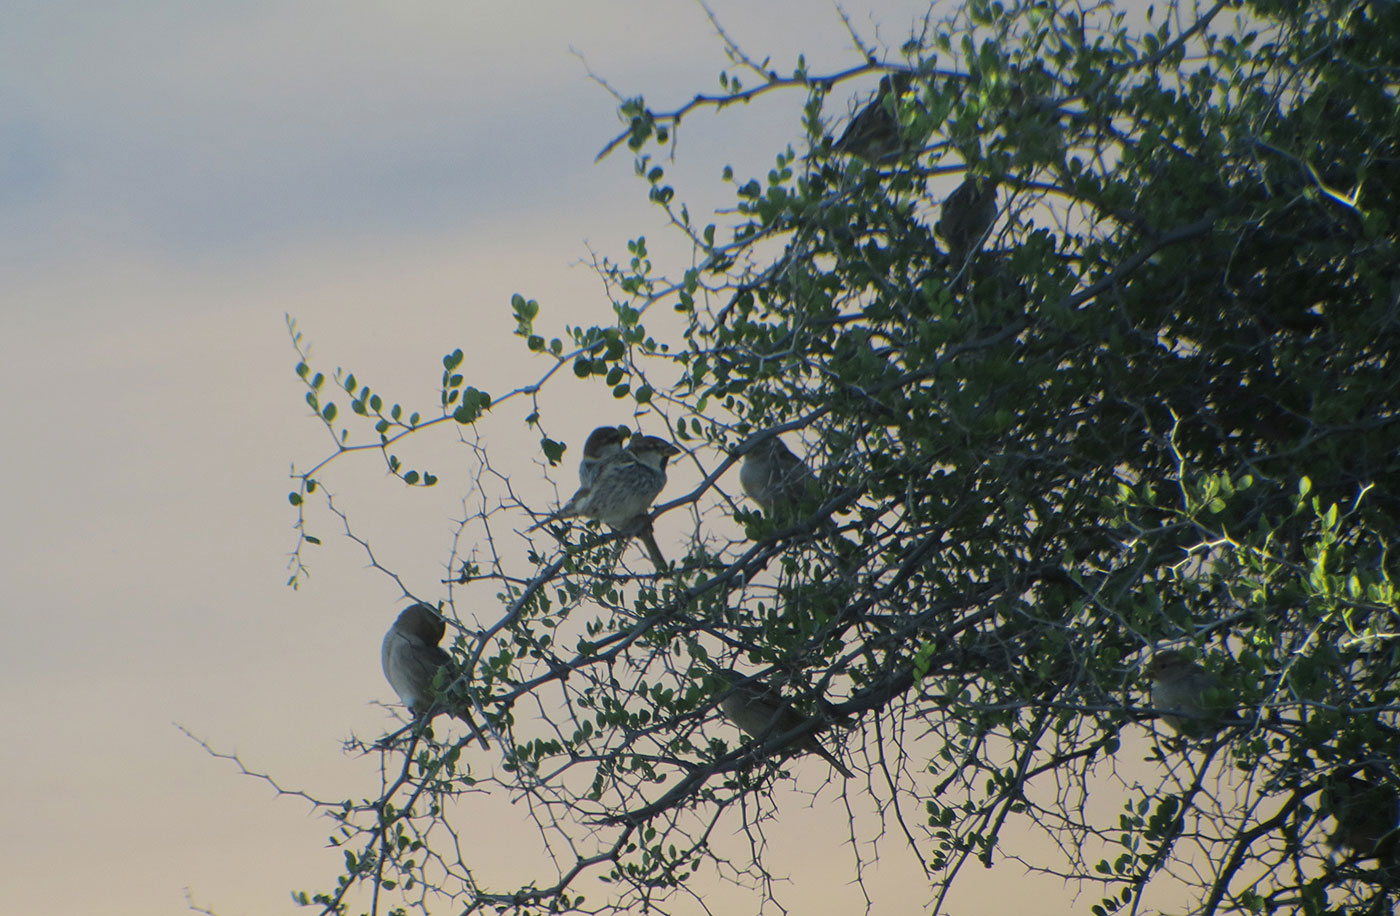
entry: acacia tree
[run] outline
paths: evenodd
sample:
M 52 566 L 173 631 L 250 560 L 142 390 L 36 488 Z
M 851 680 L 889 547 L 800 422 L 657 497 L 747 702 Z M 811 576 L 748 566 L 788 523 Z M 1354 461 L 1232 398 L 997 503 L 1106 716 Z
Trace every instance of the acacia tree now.
M 1113 6 L 975 0 L 946 20 L 930 17 L 897 55 L 839 73 L 775 72 L 732 43 L 721 91 L 667 112 L 634 98 L 621 107 L 640 176 L 697 254 L 690 269 L 658 270 L 642 240 L 599 268 L 615 298 L 608 323 L 550 336 L 540 304 L 515 297 L 519 336 L 545 367 L 542 384 L 497 402 L 460 373 L 461 351 L 446 356 L 441 405 L 407 416 L 351 374 L 299 365 L 311 405 L 342 445 L 298 479 L 293 499 L 307 541 L 335 464 L 377 454 L 410 486 L 435 482 L 394 458 L 397 442 L 447 425 L 500 423 L 515 399 L 552 464 L 577 457 L 546 435 L 541 395 L 559 367 L 600 385 L 670 432 L 705 476 L 695 489 L 663 495 L 654 516 L 686 517 L 687 547 L 664 572 L 634 562 L 608 530 L 552 524 L 510 540 L 533 520 L 484 456 L 479 513 L 463 522 L 463 540 L 492 546 L 455 559 L 443 607 L 454 665 L 440 701 L 476 723 L 445 744 L 418 725 L 385 748 L 389 775 L 378 798 L 329 806 L 348 863 L 334 888 L 302 900 L 338 912 L 369 886 L 373 905 L 448 906 L 459 912 L 635 912 L 670 900 L 723 858 L 731 876 L 771 895 L 757 842 L 749 862 L 717 849 L 716 829 L 761 832 L 793 750 L 813 735 L 859 772 L 829 787 L 891 813 L 927 868 L 935 913 L 966 862 L 996 862 L 1014 834 L 1045 833 L 1058 855 L 1022 863 L 1091 888 L 1095 912 L 1150 910 L 1154 886 L 1190 886 L 1195 911 L 1387 912 L 1397 895 L 1397 605 L 1393 574 L 1400 471 L 1400 260 L 1394 215 L 1400 211 L 1400 6 L 1389 0 L 1167 2 L 1135 28 Z M 719 225 L 693 220 L 659 162 L 685 115 L 773 93 L 806 93 L 801 151 L 781 151 L 766 177 L 729 176 L 738 210 Z M 1169 645 L 1203 668 L 1198 727 L 1155 742 L 1153 778 L 1130 788 L 1119 815 L 1098 824 L 1083 809 L 1115 766 L 1124 732 L 1156 726 L 1141 665 Z M 520 888 L 483 885 L 455 838 L 453 798 L 471 789 L 525 797 L 552 854 Z M 722 475 L 773 430 L 801 452 L 820 480 L 794 514 L 765 516 Z M 787 733 L 750 740 L 714 726 L 730 669 L 762 679 L 803 715 Z M 865 124 L 895 130 L 874 146 L 840 132 L 853 79 L 885 74 Z M 498 614 L 457 614 L 457 597 L 484 584 L 500 597 Z M 961 182 L 963 197 L 996 195 L 990 225 L 945 200 Z M 585 881 L 606 880 L 607 900 L 580 899 Z

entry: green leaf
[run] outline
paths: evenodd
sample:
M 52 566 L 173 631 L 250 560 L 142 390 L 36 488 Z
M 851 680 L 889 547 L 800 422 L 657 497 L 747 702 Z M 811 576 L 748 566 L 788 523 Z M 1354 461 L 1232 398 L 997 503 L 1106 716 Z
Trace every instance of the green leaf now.
M 459 423 L 466 425 L 475 422 L 485 410 L 491 406 L 491 399 L 489 394 L 473 387 L 466 387 L 462 393 L 462 403 L 453 414 L 453 418 Z

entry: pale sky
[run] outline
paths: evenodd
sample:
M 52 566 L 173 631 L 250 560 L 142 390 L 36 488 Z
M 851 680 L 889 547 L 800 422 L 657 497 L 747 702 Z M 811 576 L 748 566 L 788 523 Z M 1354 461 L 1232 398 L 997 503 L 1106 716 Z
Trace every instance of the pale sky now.
M 0 374 L 8 418 L 0 571 L 9 636 L 0 647 L 6 730 L 0 760 L 8 795 L 0 876 L 5 914 L 78 913 L 155 916 L 187 912 L 184 894 L 226 916 L 299 912 L 288 891 L 323 889 L 339 871 L 342 853 L 325 846 L 333 824 L 206 754 L 173 727 L 176 722 L 285 784 L 331 798 L 375 795 L 374 761 L 341 753 L 347 735 L 374 737 L 393 725 L 377 651 L 401 596 L 322 515 L 311 577 L 298 592 L 285 587 L 294 516 L 286 500 L 289 467 L 322 457 L 328 443 L 304 404 L 282 315 L 292 313 L 326 367 L 347 366 L 392 399 L 431 409 L 446 351 L 466 349 L 468 381 L 499 393 L 542 372 L 511 333 L 510 294 L 539 299 L 547 326 L 609 321 L 610 306 L 587 262 L 590 251 L 623 258 L 628 237 L 665 233 L 625 150 L 595 165 L 594 156 L 619 129 L 613 97 L 587 77 L 585 63 L 625 94 L 643 93 L 659 109 L 711 90 L 727 61 L 702 8 L 690 1 L 336 3 L 12 3 L 0 38 Z M 329 474 L 392 567 L 433 599 L 469 477 L 449 464 L 435 493 L 406 495 L 369 460 Z M 818 761 L 807 761 L 778 826 L 786 899 L 814 913 L 862 911 L 841 826 L 846 812 Z M 684 124 L 676 167 L 683 199 L 721 201 L 720 165 L 760 176 L 784 144 L 800 142 L 797 93 L 715 115 L 703 110 Z M 733 37 L 786 72 L 803 51 L 817 73 L 861 63 L 833 6 L 808 0 L 714 0 L 712 6 Z M 929 898 L 909 851 L 890 840 L 881 851 L 874 914 L 918 913 Z M 853 24 L 891 56 L 928 4 L 890 0 L 849 7 Z M 530 441 L 517 416 L 483 421 L 502 458 Z M 1001 912 L 1022 882 L 1020 866 L 1003 862 L 981 912 Z M 1071 893 L 1052 881 L 1036 900 L 1042 915 L 1069 911 Z M 592 416 L 556 412 L 553 432 L 577 444 Z M 758 912 L 739 896 L 731 913 Z

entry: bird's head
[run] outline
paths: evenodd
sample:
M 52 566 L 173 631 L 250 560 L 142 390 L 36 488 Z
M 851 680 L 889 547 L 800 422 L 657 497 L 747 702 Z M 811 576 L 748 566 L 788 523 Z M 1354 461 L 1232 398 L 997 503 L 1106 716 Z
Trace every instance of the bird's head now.
M 777 434 L 769 434 L 760 439 L 747 449 L 746 455 L 755 459 L 764 460 L 789 456 L 793 454 Z
M 399 616 L 394 626 L 398 630 L 416 636 L 431 645 L 437 645 L 446 633 L 446 623 L 431 606 L 424 603 L 416 603 L 404 609 Z
M 627 449 L 636 455 L 643 458 L 652 457 L 659 460 L 660 465 L 664 467 L 666 460 L 670 457 L 680 453 L 680 449 L 665 439 L 650 435 L 635 436 L 628 442 Z
M 1193 666 L 1192 662 L 1181 652 L 1177 650 L 1166 650 L 1156 653 L 1145 667 L 1144 672 L 1150 677 L 1154 679 L 1170 678 L 1188 672 Z
M 622 428 L 614 426 L 602 426 L 593 430 L 588 437 L 583 448 L 583 457 L 597 459 L 616 452 L 620 450 L 628 433 Z

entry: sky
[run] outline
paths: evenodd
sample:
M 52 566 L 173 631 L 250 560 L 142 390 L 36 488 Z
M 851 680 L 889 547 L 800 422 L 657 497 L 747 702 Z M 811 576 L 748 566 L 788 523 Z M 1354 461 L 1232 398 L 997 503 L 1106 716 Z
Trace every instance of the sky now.
M 619 129 L 615 99 L 588 72 L 663 109 L 716 87 L 724 50 L 703 8 L 689 0 L 245 3 L 12 3 L 0 34 L 0 389 L 9 404 L 0 559 L 8 637 L 0 647 L 0 687 L 8 713 L 0 769 L 11 791 L 0 868 L 6 914 L 82 912 L 152 916 L 188 912 L 189 901 L 227 916 L 299 912 L 288 892 L 326 886 L 342 859 L 326 842 L 332 824 L 203 750 L 181 727 L 289 788 L 338 799 L 377 792 L 375 762 L 342 752 L 347 736 L 376 736 L 394 725 L 378 647 L 402 594 L 320 515 L 324 546 L 309 554 L 310 575 L 296 591 L 285 586 L 294 535 L 288 471 L 322 458 L 330 444 L 303 401 L 284 316 L 294 317 L 324 369 L 346 366 L 394 401 L 432 407 L 445 353 L 463 347 L 469 382 L 500 393 L 541 374 L 512 333 L 511 294 L 539 299 L 548 326 L 609 321 L 609 298 L 588 262 L 596 254 L 623 258 L 628 238 L 666 232 L 626 151 L 593 161 Z M 338 463 L 331 478 L 387 564 L 431 596 L 470 480 L 460 446 L 447 451 L 437 492 L 407 495 L 371 461 Z M 774 833 L 787 902 L 863 909 L 843 840 L 844 811 L 817 762 L 805 764 Z M 796 94 L 686 119 L 673 168 L 685 199 L 723 201 L 720 166 L 759 176 L 799 131 Z M 862 63 L 835 7 L 802 0 L 714 0 L 711 7 L 737 42 L 785 71 L 805 52 L 813 70 L 837 71 Z M 887 842 L 873 914 L 917 912 L 931 896 L 909 852 Z M 847 8 L 856 30 L 891 57 L 927 4 L 892 0 Z M 529 436 L 517 417 L 487 425 L 497 454 L 536 478 Z M 594 423 L 562 385 L 550 433 L 577 444 Z M 995 913 L 1014 900 L 1022 870 L 1008 862 L 982 902 Z M 1073 895 L 1053 881 L 1037 912 L 1069 912 Z M 495 848 L 507 827 L 485 820 L 482 839 Z M 556 493 L 543 479 L 532 493 L 548 503 Z M 732 912 L 758 911 L 739 897 Z

